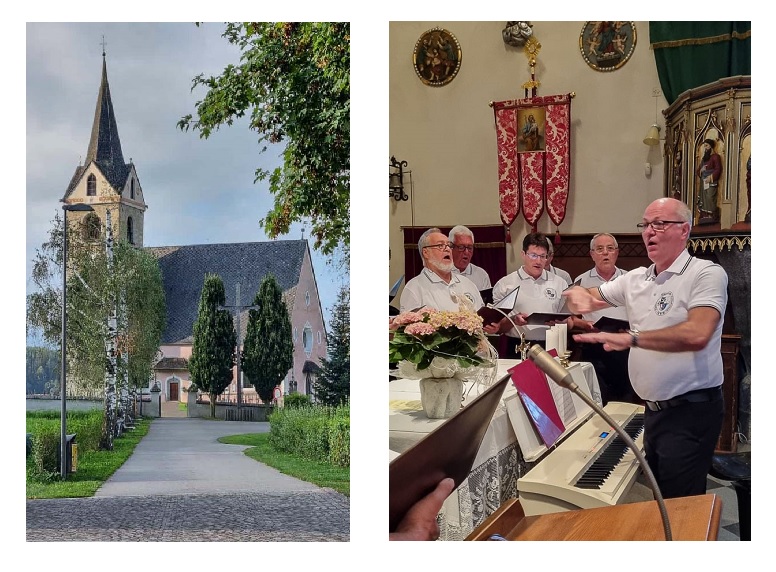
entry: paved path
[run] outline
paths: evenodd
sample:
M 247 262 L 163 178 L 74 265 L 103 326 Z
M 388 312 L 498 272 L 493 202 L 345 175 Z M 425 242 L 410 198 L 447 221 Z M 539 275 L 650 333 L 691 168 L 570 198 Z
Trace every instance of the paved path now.
M 349 541 L 349 499 L 331 489 L 325 489 L 285 475 L 244 455 L 245 446 L 219 444 L 216 438 L 227 435 L 269 431 L 269 423 L 213 421 L 202 419 L 156 419 L 130 458 L 96 493 L 94 498 L 27 500 L 27 541 L 34 541 L 144 541 Z

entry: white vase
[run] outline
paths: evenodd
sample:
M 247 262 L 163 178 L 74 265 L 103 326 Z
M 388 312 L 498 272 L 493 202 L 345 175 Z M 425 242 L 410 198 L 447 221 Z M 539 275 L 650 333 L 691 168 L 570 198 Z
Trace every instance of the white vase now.
M 424 411 L 429 418 L 434 419 L 448 418 L 460 410 L 462 402 L 463 392 L 463 381 L 455 378 L 424 378 L 419 380 L 421 403 Z

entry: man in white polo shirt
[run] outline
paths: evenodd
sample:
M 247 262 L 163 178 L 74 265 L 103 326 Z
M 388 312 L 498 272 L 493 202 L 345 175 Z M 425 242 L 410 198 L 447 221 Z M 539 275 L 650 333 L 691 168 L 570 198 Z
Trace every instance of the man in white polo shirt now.
M 638 226 L 652 265 L 632 270 L 617 279 L 593 288 L 572 287 L 564 293 L 572 312 L 584 314 L 611 306 L 626 306 L 631 328 L 628 332 L 602 332 L 573 335 L 575 341 L 601 343 L 606 351 L 620 351 L 630 348 L 629 369 L 632 386 L 646 404 L 644 439 L 646 458 L 655 476 L 662 494 L 666 498 L 704 494 L 706 490 L 706 479 L 720 432 L 723 418 L 721 338 L 724 314 L 727 302 L 727 275 L 720 265 L 690 256 L 685 247 L 691 231 L 691 213 L 686 204 L 671 198 L 661 198 L 648 205 Z
M 636 396 L 630 383 L 628 368 L 629 350 L 618 352 L 606 352 L 600 344 L 582 343 L 579 360 L 592 363 L 595 367 L 600 386 L 604 406 L 610 401 L 640 403 L 640 399 Z M 590 255 L 594 263 L 594 267 L 576 277 L 573 284 L 587 288 L 595 288 L 627 273 L 616 266 L 619 248 L 616 238 L 608 233 L 599 233 L 592 238 L 590 244 Z M 600 318 L 610 318 L 628 323 L 627 309 L 623 306 L 619 307 L 608 307 L 604 309 L 584 314 L 581 318 L 573 317 L 574 330 L 597 331 L 594 325 Z
M 547 325 L 527 325 L 527 317 L 534 312 L 549 313 L 558 313 L 562 311 L 565 302 L 561 295 L 567 285 L 564 279 L 548 271 L 544 267 L 547 257 L 548 245 L 546 236 L 541 233 L 531 233 L 524 237 L 522 245 L 523 266 L 499 280 L 493 287 L 493 299 L 496 304 L 519 285 L 520 289 L 517 295 L 511 316 L 513 322 L 524 330 L 526 339 L 545 347 Z M 485 326 L 484 330 L 490 334 L 505 334 L 513 338 L 519 337 L 520 333 L 516 331 L 511 322 L 505 317 L 499 322 Z M 510 341 L 505 358 L 517 357 L 516 342 Z
M 474 237 L 472 231 L 463 225 L 459 225 L 452 228 L 448 236 L 449 240 L 452 245 L 452 253 L 454 265 L 452 272 L 469 278 L 477 287 L 481 291 L 489 289 L 492 287 L 489 275 L 484 269 L 470 262 L 474 251 Z
M 446 236 L 437 228 L 431 228 L 424 232 L 419 239 L 418 246 L 424 266 L 420 274 L 407 282 L 400 297 L 400 311 L 404 312 L 426 306 L 440 310 L 455 311 L 466 307 L 475 311 L 483 306 L 482 298 L 476 285 L 465 276 L 452 273 L 453 263 L 451 244 Z

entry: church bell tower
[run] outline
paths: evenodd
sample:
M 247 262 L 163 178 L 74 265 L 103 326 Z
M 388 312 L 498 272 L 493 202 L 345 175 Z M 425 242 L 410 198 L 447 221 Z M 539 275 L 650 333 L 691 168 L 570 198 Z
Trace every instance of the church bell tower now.
M 124 240 L 138 247 L 143 247 L 143 225 L 144 213 L 147 207 L 134 164 L 124 162 L 107 76 L 105 52 L 103 47 L 102 74 L 88 149 L 84 162 L 78 166 L 61 201 L 67 204 L 81 203 L 92 206 L 93 212 L 68 212 L 68 226 L 80 221 L 85 233 L 92 238 L 98 238 L 105 228 L 107 210 L 111 212 L 112 233 L 115 240 Z

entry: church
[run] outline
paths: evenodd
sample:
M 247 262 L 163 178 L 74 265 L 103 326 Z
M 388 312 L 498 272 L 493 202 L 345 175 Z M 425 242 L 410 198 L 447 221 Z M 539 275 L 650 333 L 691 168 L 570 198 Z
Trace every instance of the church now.
M 186 391 L 191 383 L 188 368 L 193 342 L 192 332 L 204 278 L 207 273 L 219 274 L 225 284 L 226 303 L 240 328 L 238 339 L 244 340 L 250 311 L 244 307 L 251 305 L 265 274 L 273 274 L 282 290 L 293 332 L 293 365 L 280 386 L 281 397 L 293 391 L 313 396 L 313 385 L 320 362 L 327 354 L 326 330 L 309 245 L 306 240 L 280 240 L 242 243 L 152 246 L 144 245 L 144 213 L 149 208 L 135 164 L 124 160 L 107 74 L 107 65 L 103 51 L 102 71 L 88 150 L 83 164 L 78 165 L 62 199 L 65 204 L 86 204 L 92 208 L 89 212 L 69 212 L 68 223 L 80 222 L 85 231 L 97 238 L 105 228 L 107 212 L 111 212 L 111 224 L 114 240 L 123 240 L 139 248 L 145 248 L 158 259 L 166 298 L 167 320 L 154 370 L 156 379 L 149 381 L 149 389 L 156 384 L 161 393 L 162 411 L 176 412 L 178 403 L 187 403 Z M 255 390 L 242 374 L 242 403 L 259 403 Z M 239 392 L 235 378 L 221 397 L 234 403 Z
M 710 388 L 724 397 L 725 411 L 716 452 L 749 451 L 751 434 L 751 22 L 395 21 L 389 23 L 389 145 L 385 159 L 389 177 L 388 222 L 389 250 L 387 287 L 395 313 L 407 284 L 416 277 L 429 276 L 419 251 L 455 254 L 447 241 L 448 231 L 461 224 L 473 231 L 473 249 L 469 249 L 471 263 L 483 268 L 492 284 L 522 269 L 527 256 L 542 257 L 524 246 L 523 239 L 536 231 L 550 237 L 554 255 L 551 264 L 575 278 L 593 267 L 591 240 L 599 233 L 611 233 L 619 247 L 618 267 L 625 271 L 651 266 L 643 230 L 656 220 L 645 218 L 646 207 L 664 196 L 685 203 L 690 217 L 686 248 L 691 256 L 721 265 L 727 276 L 727 305 L 721 308 L 721 384 Z M 527 443 L 520 440 L 523 420 L 512 417 L 521 400 L 513 393 L 494 414 L 467 478 L 446 501 L 438 517 L 441 540 L 462 540 L 511 497 L 529 498 L 526 473 L 550 461 L 551 455 L 531 457 L 532 429 Z M 423 432 L 399 405 L 423 395 L 416 380 L 391 380 L 390 432 L 391 454 L 400 454 Z M 452 286 L 444 293 L 445 274 L 412 284 L 410 300 L 417 301 L 415 286 L 456 302 Z M 568 491 L 576 488 L 555 478 L 567 468 L 563 462 L 539 480 Z M 489 336 L 503 363 L 507 338 L 503 333 Z M 441 231 L 430 245 L 419 244 L 422 234 L 432 227 Z M 556 501 L 565 510 L 597 506 Z M 665 354 L 655 354 L 653 369 L 660 371 L 660 361 Z

